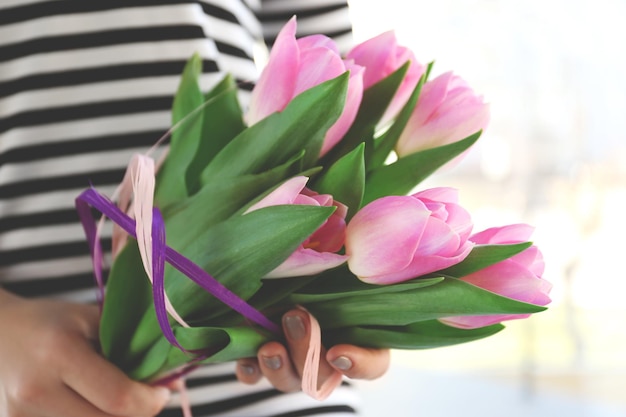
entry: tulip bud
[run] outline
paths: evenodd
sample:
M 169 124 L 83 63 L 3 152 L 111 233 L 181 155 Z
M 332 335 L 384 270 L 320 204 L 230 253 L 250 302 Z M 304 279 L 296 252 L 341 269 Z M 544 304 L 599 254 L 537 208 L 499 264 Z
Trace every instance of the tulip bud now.
M 399 45 L 393 31 L 388 31 L 357 45 L 348 52 L 347 58 L 364 67 L 363 84 L 365 90 L 391 74 L 409 61 L 410 65 L 405 76 L 388 107 L 381 121 L 382 125 L 394 118 L 407 101 L 425 71 L 425 67 L 417 61 L 412 51 L 408 48 Z
M 346 256 L 335 253 L 343 247 L 345 238 L 347 206 L 335 201 L 329 194 L 318 194 L 306 188 L 307 177 L 299 176 L 288 180 L 246 211 L 246 213 L 269 206 L 289 204 L 308 205 L 329 207 L 334 206 L 338 209 L 308 238 L 304 241 L 296 251 L 292 254 L 279 266 L 263 278 L 278 278 L 313 275 L 338 266 L 345 262 Z
M 486 128 L 489 120 L 489 105 L 484 103 L 482 97 L 475 94 L 463 79 L 448 72 L 426 83 L 423 87 L 415 109 L 408 122 L 396 145 L 396 153 L 401 157 L 423 150 L 437 147 L 461 140 L 470 135 Z
M 436 188 L 408 196 L 387 196 L 374 201 L 357 212 L 348 225 L 346 232 L 346 251 L 350 270 L 363 281 L 374 284 L 390 284 L 404 281 L 448 267 L 461 262 L 469 253 L 474 245 L 467 240 L 473 226 L 469 213 L 457 204 L 457 191 L 450 188 Z
M 313 35 L 296 39 L 296 19 L 292 18 L 280 31 L 270 53 L 268 62 L 251 94 L 249 107 L 245 115 L 246 122 L 251 125 L 275 112 L 283 110 L 296 96 L 304 91 L 349 71 L 350 71 L 346 100 L 342 114 L 326 133 L 320 156 L 322 156 L 338 143 L 348 130 L 355 118 L 362 99 L 363 87 L 363 68 L 349 60 L 343 60 L 336 45 L 332 39 L 322 35 Z
M 479 287 L 512 299 L 538 305 L 547 305 L 551 301 L 548 295 L 551 289 L 552 285 L 541 277 L 544 270 L 543 256 L 535 245 L 510 258 L 461 278 L 464 281 Z M 509 244 L 525 242 L 530 238 L 533 228 L 524 224 L 518 224 L 495 228 L 491 228 L 471 236 L 470 240 L 477 244 Z M 454 327 L 471 329 L 495 324 L 505 320 L 527 318 L 531 314 L 512 314 L 511 315 L 467 316 L 450 317 L 440 320 L 444 323 Z

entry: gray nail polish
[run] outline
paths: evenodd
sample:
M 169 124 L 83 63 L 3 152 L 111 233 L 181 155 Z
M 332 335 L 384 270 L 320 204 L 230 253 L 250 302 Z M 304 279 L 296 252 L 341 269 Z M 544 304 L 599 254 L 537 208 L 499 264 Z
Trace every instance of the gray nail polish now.
M 265 365 L 265 366 L 273 370 L 277 370 L 281 368 L 282 364 L 282 360 L 281 360 L 280 356 L 273 356 L 269 357 L 263 357 L 263 361 Z
M 253 375 L 256 371 L 254 366 L 250 365 L 240 365 L 240 368 L 243 373 L 247 375 Z
M 304 337 L 306 333 L 306 329 L 302 320 L 298 315 L 289 315 L 284 318 L 284 322 L 287 334 L 290 339 L 294 340 L 298 340 Z
M 332 364 L 339 369 L 345 371 L 349 370 L 353 365 L 352 361 L 348 358 L 344 356 L 340 356 L 338 357 L 332 361 Z

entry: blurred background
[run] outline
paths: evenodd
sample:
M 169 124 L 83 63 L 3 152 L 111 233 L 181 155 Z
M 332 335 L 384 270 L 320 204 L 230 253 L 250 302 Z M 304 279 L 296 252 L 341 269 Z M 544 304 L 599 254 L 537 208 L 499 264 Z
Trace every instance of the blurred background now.
M 355 0 L 351 2 L 356 42 L 392 29 L 401 43 L 411 48 L 422 63 L 435 62 L 432 77 L 451 70 L 464 79 L 491 104 L 492 119 L 489 127 L 469 155 L 453 169 L 435 174 L 423 187 L 442 185 L 459 188 L 461 204 L 473 214 L 476 230 L 524 221 L 537 227 L 533 239 L 546 257 L 545 278 L 554 284 L 550 309 L 526 320 L 508 322 L 506 330 L 490 338 L 454 347 L 420 351 L 393 351 L 393 367 L 384 380 L 363 383 L 369 417 L 392 413 L 395 417 L 505 416 L 534 416 L 603 417 L 626 416 L 626 272 L 622 262 L 626 252 L 626 26 L 626 0 L 441 0 L 426 2 Z

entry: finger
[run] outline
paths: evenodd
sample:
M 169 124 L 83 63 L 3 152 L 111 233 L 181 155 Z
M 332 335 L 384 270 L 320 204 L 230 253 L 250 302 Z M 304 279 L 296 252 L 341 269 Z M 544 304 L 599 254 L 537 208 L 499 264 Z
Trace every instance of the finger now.
M 184 389 L 185 389 L 185 383 L 183 379 L 179 378 L 164 384 L 166 385 L 163 385 L 171 391 L 180 391 Z
M 260 370 L 258 360 L 255 358 L 245 358 L 237 361 L 236 371 L 236 375 L 239 381 L 246 384 L 254 384 L 258 382 L 263 376 Z
M 100 315 L 99 309 L 96 305 L 76 304 L 71 306 L 77 310 L 75 317 L 80 317 L 81 322 L 78 324 L 82 334 L 89 340 L 97 340 L 99 335 L 98 334 Z
M 68 357 L 72 358 L 61 366 L 61 377 L 64 382 L 86 400 L 103 412 L 122 417 L 139 416 L 154 416 L 162 409 L 169 400 L 170 392 L 166 387 L 154 387 L 131 380 L 119 369 L 94 352 L 88 344 L 83 341 L 74 344 Z
M 311 331 L 311 324 L 309 314 L 305 311 L 299 309 L 295 309 L 286 313 L 283 317 L 283 326 L 287 341 L 287 346 L 293 363 L 299 376 L 302 377 L 305 362 L 310 343 Z M 325 358 L 326 351 L 322 347 L 318 375 L 318 386 L 321 386 L 326 380 L 332 376 L 335 371 Z
M 351 378 L 358 379 L 372 380 L 380 377 L 386 373 L 389 367 L 390 361 L 390 351 L 387 349 L 381 349 L 363 348 L 356 346 L 343 344 L 334 346 L 327 352 L 326 357 L 327 361 L 336 369 Z
M 276 389 L 283 392 L 295 392 L 301 390 L 301 379 L 290 361 L 286 348 L 281 344 L 277 342 L 269 342 L 262 346 L 258 352 L 258 362 L 261 372 Z
M 112 417 L 112 416 L 99 410 L 85 400 L 65 385 L 40 385 L 37 389 L 33 388 L 29 389 L 28 392 L 22 392 L 19 400 L 21 405 L 15 405 L 9 415 L 21 415 L 51 417 Z

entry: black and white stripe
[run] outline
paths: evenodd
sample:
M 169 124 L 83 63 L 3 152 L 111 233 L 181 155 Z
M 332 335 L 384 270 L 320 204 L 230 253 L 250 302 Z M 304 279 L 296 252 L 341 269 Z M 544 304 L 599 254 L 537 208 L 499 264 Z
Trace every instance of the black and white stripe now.
M 94 301 L 95 294 L 88 248 L 74 208 L 74 198 L 91 183 L 110 196 L 121 179 L 132 153 L 146 152 L 170 127 L 170 107 L 184 64 L 193 53 L 199 53 L 203 62 L 202 88 L 206 90 L 229 71 L 241 84 L 240 96 L 245 105 L 251 84 L 259 74 L 254 59 L 264 54 L 265 45 L 271 45 L 279 29 L 294 14 L 298 16 L 299 34 L 324 33 L 334 37 L 345 51 L 352 41 L 346 0 L 103 0 L 0 0 L 0 284 L 7 290 L 29 297 L 54 297 L 83 302 Z M 281 394 L 267 385 L 243 386 L 235 381 L 232 364 L 204 367 L 189 377 L 188 385 L 196 416 L 353 416 L 359 402 L 350 388 L 344 385 L 327 401 L 320 403 L 300 394 Z M 164 411 L 163 416 L 181 415 L 175 401 L 174 408 Z M 104 230 L 103 247 L 110 249 L 110 230 Z
M 186 381 L 189 397 L 193 403 L 198 404 L 192 408 L 193 416 L 248 417 L 288 417 L 311 416 L 340 417 L 354 416 L 358 408 L 360 401 L 352 386 L 345 382 L 333 392 L 329 398 L 322 402 L 315 400 L 300 393 L 285 394 L 276 390 L 265 381 L 251 386 L 241 386 L 233 374 L 234 369 L 233 364 L 219 364 L 205 367 L 199 370 Z M 179 416 L 180 410 L 171 409 L 163 412 L 159 417 L 170 417 Z M 175 397 L 172 405 L 179 405 L 179 397 Z

